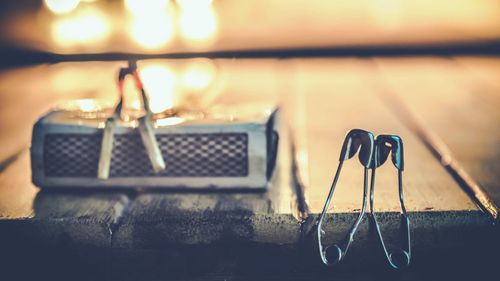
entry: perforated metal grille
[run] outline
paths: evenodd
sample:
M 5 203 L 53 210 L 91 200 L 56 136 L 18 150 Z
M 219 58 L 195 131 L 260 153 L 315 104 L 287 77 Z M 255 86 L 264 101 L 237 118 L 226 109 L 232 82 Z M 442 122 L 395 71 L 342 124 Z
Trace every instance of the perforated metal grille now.
M 248 136 L 244 133 L 191 134 L 160 134 L 156 136 L 167 167 L 166 171 L 156 174 L 153 170 L 143 145 L 140 135 L 136 133 L 115 135 L 113 154 L 111 161 L 110 177 L 240 177 L 248 175 Z M 45 175 L 51 177 L 96 177 L 100 150 L 101 134 L 50 134 L 45 137 L 44 157 Z
M 96 177 L 97 173 L 97 166 L 100 150 L 100 143 L 101 139 L 100 135 L 60 134 L 50 134 L 45 137 L 44 152 L 44 159 L 45 175 L 55 177 Z

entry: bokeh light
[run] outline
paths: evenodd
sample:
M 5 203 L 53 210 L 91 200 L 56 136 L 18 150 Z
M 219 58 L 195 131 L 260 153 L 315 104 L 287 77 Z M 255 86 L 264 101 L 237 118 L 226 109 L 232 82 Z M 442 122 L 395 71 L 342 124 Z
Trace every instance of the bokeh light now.
M 47 8 L 54 13 L 59 14 L 63 14 L 68 13 L 76 9 L 80 2 L 79 0 L 44 0 L 44 2 Z
M 217 67 L 213 60 L 200 58 L 198 59 L 192 59 L 182 70 L 179 74 L 179 79 L 181 88 L 183 105 L 192 108 L 204 109 L 211 106 L 216 97 L 220 94 L 220 88 L 222 79 L 217 79 Z
M 173 70 L 163 64 L 155 63 L 149 63 L 140 68 L 140 76 L 143 82 L 145 90 L 149 97 L 151 109 L 154 113 L 158 113 L 176 106 L 176 98 L 177 78 Z
M 184 9 L 188 9 L 205 8 L 211 5 L 212 4 L 212 0 L 176 0 L 176 2 L 179 6 L 180 7 Z
M 200 7 L 186 8 L 181 8 L 179 16 L 179 26 L 180 32 L 183 38 L 196 43 L 201 43 L 210 41 L 216 33 L 217 29 L 217 18 L 215 12 L 211 6 L 205 7 Z
M 214 64 L 211 60 L 205 59 L 200 59 L 192 62 L 187 66 L 182 74 L 181 79 L 182 86 L 184 90 L 189 91 L 202 91 L 207 89 L 211 85 L 214 80 L 216 73 L 216 69 Z
M 157 15 L 146 17 L 139 17 L 132 20 L 130 28 L 131 36 L 137 44 L 138 43 L 141 47 L 149 49 L 155 49 L 163 46 L 169 42 L 173 37 L 174 33 L 173 20 L 171 15 L 167 14 L 163 14 L 161 15 Z
M 169 0 L 124 0 L 125 6 L 128 12 L 133 15 L 139 17 L 147 17 L 156 14 L 161 14 L 166 12 L 168 8 L 169 4 Z
M 173 12 L 169 7 L 169 0 L 152 0 L 148 1 L 132 0 L 125 0 L 125 6 L 130 15 L 131 15 L 129 31 L 132 39 L 142 47 L 148 49 L 157 49 L 167 44 L 173 37 L 174 33 Z
M 110 33 L 110 25 L 106 18 L 97 10 L 93 9 L 87 9 L 79 11 L 70 17 L 56 18 L 52 24 L 52 35 L 53 39 L 58 45 L 67 47 L 69 46 L 80 45 L 99 42 L 106 38 Z
M 67 100 L 57 104 L 56 108 L 60 110 L 74 111 L 87 113 L 98 112 L 111 109 L 113 105 L 109 100 L 87 99 L 77 99 L 73 100 Z

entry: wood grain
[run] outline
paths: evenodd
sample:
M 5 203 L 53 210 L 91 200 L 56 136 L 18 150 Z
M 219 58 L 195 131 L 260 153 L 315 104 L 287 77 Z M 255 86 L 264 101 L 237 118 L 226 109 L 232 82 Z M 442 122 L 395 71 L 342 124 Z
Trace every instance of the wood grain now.
M 34 213 L 33 208 L 33 202 L 38 191 L 38 190 L 31 182 L 31 176 L 29 154 L 29 150 L 23 150 L 4 170 L 0 172 L 0 192 L 1 196 L 0 203 L 0 219 L 16 219 L 33 217 Z
M 85 192 L 71 192 L 67 193 L 46 191 L 40 192 L 31 182 L 29 155 L 29 151 L 23 151 L 17 160 L 0 174 L 0 191 L 3 198 L 0 202 L 0 217 L 1 239 L 12 239 L 17 242 L 16 235 L 36 241 L 49 241 L 53 243 L 70 242 L 77 246 L 109 247 L 114 228 L 122 214 L 128 202 L 128 197 L 121 193 Z
M 310 181 L 306 192 L 312 212 L 319 213 L 322 207 L 338 162 L 340 148 L 346 133 L 353 128 L 361 128 L 371 131 L 375 134 L 395 134 L 402 136 L 405 146 L 405 159 L 406 165 L 404 175 L 405 197 L 409 211 L 426 211 L 478 210 L 472 202 L 411 131 L 404 126 L 377 95 L 378 90 L 372 82 L 374 74 L 368 62 L 353 59 L 317 60 L 297 62 L 298 77 L 306 102 L 304 106 L 308 119 L 308 141 Z M 354 157 L 352 161 L 347 161 L 340 179 L 335 196 L 334 209 L 338 212 L 352 212 L 360 208 L 362 188 L 362 169 Z M 396 170 L 390 163 L 380 168 L 377 174 L 377 190 L 375 203 L 380 210 L 387 212 L 399 210 L 399 203 L 397 199 Z
M 309 181 L 306 185 L 305 194 L 312 216 L 319 214 L 323 208 L 338 161 L 340 150 L 345 135 L 351 128 L 360 128 L 371 131 L 375 134 L 395 134 L 402 137 L 405 150 L 405 170 L 403 174 L 403 181 L 406 207 L 410 213 L 413 252 L 427 255 L 434 249 L 450 249 L 473 238 L 453 234 L 455 228 L 468 229 L 473 233 L 489 226 L 488 217 L 482 213 L 412 131 L 407 128 L 392 111 L 388 104 L 381 98 L 378 92 L 383 90 L 379 85 L 377 74 L 370 60 L 346 59 L 294 60 L 295 84 L 304 102 L 299 110 L 305 111 L 308 120 L 304 136 L 308 138 L 307 142 L 308 161 Z M 363 182 L 362 168 L 355 156 L 352 160 L 346 161 L 324 224 L 325 243 L 337 242 L 347 233 L 361 207 Z M 386 243 L 393 246 L 400 245 L 401 238 L 398 231 L 398 213 L 400 209 L 397 191 L 397 173 L 395 167 L 388 162 L 377 170 L 375 202 L 375 207 Z M 372 256 L 366 253 L 377 253 L 380 249 L 375 246 L 369 222 L 365 219 L 361 224 L 345 263 L 356 268 L 361 264 L 373 264 Z
M 20 232 L 37 241 L 72 241 L 85 247 L 110 248 L 119 254 L 128 253 L 133 261 L 145 252 L 150 256 L 168 249 L 167 257 L 175 261 L 169 269 L 198 256 L 197 249 L 203 248 L 208 254 L 216 250 L 233 257 L 238 253 L 254 253 L 237 260 L 257 264 L 282 262 L 283 268 L 290 269 L 291 262 L 297 263 L 305 232 L 300 223 L 299 203 L 307 203 L 311 222 L 321 210 L 338 162 L 339 151 L 346 132 L 352 128 L 362 128 L 377 133 L 399 134 L 405 143 L 406 167 L 404 174 L 405 199 L 410 214 L 415 254 L 425 259 L 436 249 L 447 250 L 471 243 L 488 231 L 490 222 L 412 131 L 406 127 L 378 92 L 385 91 L 386 80 L 369 59 L 295 59 L 291 60 L 216 60 L 216 76 L 213 88 L 216 102 L 234 105 L 265 101 L 281 103 L 283 121 L 287 121 L 281 134 L 278 168 L 268 193 L 204 192 L 139 192 L 136 197 L 121 193 L 62 193 L 44 192 L 36 195 L 37 190 L 30 184 L 29 155 L 24 151 L 0 172 L 0 228 L 8 230 L 11 238 Z M 8 110 L 0 116 L 0 145 L 7 147 L 4 158 L 18 150 L 17 144 L 28 145 L 31 127 L 38 114 L 62 98 L 86 97 L 115 98 L 114 74 L 119 63 L 70 63 L 58 65 L 27 68 L 1 74 L 0 104 Z M 361 204 L 362 172 L 355 158 L 346 162 L 326 223 L 330 241 L 341 236 L 351 224 Z M 391 244 L 399 242 L 395 225 L 399 208 L 396 184 L 396 170 L 389 162 L 377 172 L 376 211 L 380 213 L 380 222 Z M 349 257 L 351 265 L 359 267 L 363 258 L 381 261 L 374 253 L 380 253 L 365 221 L 361 226 Z M 413 61 L 401 61 L 403 71 L 410 70 L 401 79 L 408 82 L 396 91 L 416 93 L 418 89 L 430 90 L 433 78 L 420 80 L 412 70 Z M 420 111 L 433 110 L 434 114 L 447 102 L 437 95 L 428 97 L 432 102 L 421 102 Z M 291 174 L 293 157 L 299 166 L 299 173 L 305 185 L 305 198 L 300 192 Z M 481 126 L 490 126 L 488 122 L 498 117 L 490 106 L 489 110 L 469 115 L 481 121 Z M 182 68 L 183 62 L 159 61 L 172 69 Z M 467 104 L 470 99 L 449 101 L 454 106 Z M 288 127 L 295 139 L 296 150 L 293 155 Z M 136 264 L 151 268 L 158 264 L 146 264 L 148 260 Z M 448 82 L 442 91 L 455 87 Z M 456 115 L 470 116 L 457 110 Z M 29 78 L 32 83 L 21 83 Z
M 443 163 L 447 163 L 456 159 L 458 163 L 480 188 L 484 189 L 487 195 L 498 207 L 500 203 L 500 187 L 498 183 L 498 176 L 500 172 L 499 158 L 500 136 L 500 114 L 498 110 L 500 103 L 500 87 L 496 78 L 500 70 L 500 63 L 498 59 L 474 58 L 456 58 L 452 60 L 448 60 L 437 58 L 424 58 L 420 59 L 394 60 L 378 60 L 378 64 L 393 91 L 408 106 L 409 110 L 440 138 L 449 149 L 448 156 L 441 155 Z

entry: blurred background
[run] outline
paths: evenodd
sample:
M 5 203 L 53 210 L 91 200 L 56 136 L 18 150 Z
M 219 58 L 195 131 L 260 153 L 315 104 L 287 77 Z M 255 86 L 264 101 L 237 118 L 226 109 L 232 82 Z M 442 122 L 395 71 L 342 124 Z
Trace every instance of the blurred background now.
M 3 49 L 20 48 L 58 54 L 96 54 L 111 53 L 158 54 L 196 52 L 267 50 L 323 48 L 397 47 L 476 44 L 497 42 L 500 36 L 500 1 L 490 0 L 445 0 L 441 1 L 383 0 L 329 1 L 313 0 L 309 1 L 291 0 L 256 1 L 232 0 L 82 0 L 26 0 L 22 1 L 1 1 L 0 42 Z

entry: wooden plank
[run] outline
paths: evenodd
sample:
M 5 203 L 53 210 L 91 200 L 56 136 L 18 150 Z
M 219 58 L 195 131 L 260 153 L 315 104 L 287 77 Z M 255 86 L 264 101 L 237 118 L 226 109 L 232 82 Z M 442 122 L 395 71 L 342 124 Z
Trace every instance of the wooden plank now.
M 494 93 L 488 91 L 484 95 L 479 89 L 486 87 L 490 89 L 493 87 L 497 88 L 500 87 L 500 82 L 498 78 L 500 75 L 500 58 L 496 56 L 460 56 L 451 58 L 453 61 L 459 64 L 454 70 L 466 74 L 463 78 L 467 79 L 471 86 L 476 89 L 475 93 L 485 98 L 498 98 L 498 92 Z
M 0 240 L 9 239 L 14 243 L 21 242 L 16 236 L 20 236 L 33 241 L 43 241 L 53 243 L 71 243 L 78 246 L 109 247 L 114 228 L 122 215 L 129 200 L 124 193 L 82 192 L 56 192 L 48 190 L 40 192 L 31 182 L 29 156 L 28 151 L 24 151 L 15 162 L 0 174 L 0 220 L 1 236 Z
M 308 161 L 301 161 L 301 167 L 309 170 L 310 179 L 307 183 L 306 195 L 312 219 L 321 211 L 338 159 L 339 149 L 346 131 L 353 127 L 360 127 L 372 130 L 376 133 L 393 133 L 401 135 L 405 142 L 407 167 L 404 175 L 406 204 L 410 212 L 413 239 L 412 244 L 416 265 L 425 267 L 433 263 L 429 257 L 443 257 L 452 249 L 483 237 L 486 242 L 489 220 L 474 204 L 416 136 L 403 125 L 377 95 L 371 85 L 371 78 L 374 74 L 370 63 L 357 60 L 322 60 L 294 60 L 281 62 L 277 68 L 276 79 L 284 79 L 275 88 L 279 91 L 285 120 L 289 121 L 296 137 L 308 138 L 295 141 L 303 153 L 309 151 Z M 123 263 L 133 264 L 132 268 L 146 268 L 155 273 L 154 259 L 169 260 L 163 268 L 165 272 L 182 272 L 189 275 L 189 268 L 217 267 L 215 260 L 224 260 L 227 267 L 249 272 L 253 270 L 276 272 L 288 270 L 304 262 L 317 259 L 317 252 L 311 253 L 307 239 L 300 235 L 298 222 L 288 208 L 267 208 L 269 203 L 275 201 L 290 202 L 287 196 L 284 200 L 265 194 L 224 194 L 174 193 L 143 193 L 133 202 L 129 214 L 117 231 L 114 244 L 119 251 Z M 361 169 L 353 163 L 346 163 L 336 198 L 334 210 L 327 216 L 326 229 L 330 241 L 344 234 L 353 221 L 360 202 Z M 399 205 L 397 197 L 396 174 L 393 167 L 380 168 L 376 201 L 380 223 L 389 244 L 394 245 L 398 242 L 396 227 Z M 384 267 L 384 260 L 365 219 L 344 264 L 349 269 Z M 259 85 L 253 85 L 252 91 L 244 87 L 249 99 L 253 91 L 259 94 Z M 237 80 L 228 80 L 230 86 L 237 90 Z M 272 187 L 288 188 L 289 183 L 285 182 Z M 198 257 L 204 255 L 211 256 L 210 261 Z
M 287 134 L 281 136 L 278 170 L 269 193 L 189 193 L 167 192 L 141 193 L 132 201 L 125 194 L 103 193 L 42 193 L 34 199 L 23 199 L 15 218 L 30 217 L 22 220 L 0 220 L 2 240 L 7 235 L 33 238 L 41 237 L 45 240 L 65 241 L 70 240 L 85 247 L 110 248 L 117 268 L 140 268 L 189 271 L 191 266 L 213 266 L 221 256 L 248 269 L 259 270 L 260 266 L 271 272 L 278 269 L 288 271 L 301 262 L 301 256 L 317 259 L 317 253 L 307 254 L 300 249 L 303 244 L 298 203 L 302 197 L 292 181 L 291 150 Z M 414 252 L 420 264 L 437 250 L 445 250 L 475 241 L 485 233 L 489 225 L 487 218 L 461 190 L 457 184 L 416 137 L 397 118 L 377 94 L 377 74 L 369 62 L 352 59 L 319 59 L 315 60 L 286 60 L 242 61 L 222 60 L 217 62 L 217 93 L 230 93 L 217 101 L 232 104 L 275 99 L 277 92 L 283 106 L 284 120 L 288 121 L 297 139 L 298 165 L 308 173 L 306 196 L 311 214 L 309 222 L 320 212 L 338 161 L 338 153 L 346 131 L 354 127 L 360 127 L 377 133 L 395 133 L 404 137 L 406 152 L 406 169 L 404 176 L 406 204 L 411 214 Z M 333 212 L 328 215 L 326 223 L 329 239 L 341 236 L 350 225 L 360 204 L 362 173 L 353 159 L 346 164 L 335 197 Z M 397 240 L 394 224 L 397 220 L 398 207 L 395 171 L 391 164 L 380 169 L 377 178 L 376 210 L 381 213 L 380 221 L 390 243 Z M 383 261 L 376 253 L 380 253 L 365 221 L 362 225 L 349 256 L 350 264 L 356 267 L 372 264 L 373 260 Z M 29 185 L 29 160 L 27 154 L 19 157 L 25 164 L 10 163 L 0 176 L 0 187 L 14 194 L 15 183 Z M 68 68 L 81 65 L 77 63 L 61 66 L 61 71 Z M 77 88 L 81 81 L 67 88 L 62 93 Z M 167 266 L 157 266 L 162 260 L 172 262 Z M 102 63 L 107 72 L 115 68 Z M 28 207 L 30 200 L 34 200 L 34 210 Z M 29 121 L 21 126 L 30 127 Z M 5 210 L 15 210 L 9 206 Z
M 378 64 L 382 70 L 390 86 L 397 95 L 414 114 L 418 118 L 441 139 L 449 150 L 440 155 L 444 163 L 464 168 L 465 177 L 470 175 L 472 179 L 472 188 L 476 185 L 480 188 L 485 190 L 487 195 L 497 207 L 491 205 L 492 212 L 497 212 L 500 204 L 500 187 L 498 183 L 500 171 L 500 154 L 498 150 L 500 142 L 500 114 L 498 110 L 500 103 L 500 86 L 496 78 L 500 70 L 500 61 L 483 58 L 458 58 L 451 60 L 436 58 L 423 58 L 419 59 L 393 60 L 389 59 L 378 60 Z M 485 201 L 486 208 L 489 201 Z
M 88 193 L 54 193 L 47 191 L 40 192 L 31 182 L 29 151 L 24 149 L 0 174 L 0 246 L 2 250 L 0 254 L 0 261 L 3 277 L 12 280 L 26 280 L 35 278 L 50 279 L 73 279 L 75 275 L 89 279 L 97 279 L 105 273 L 108 256 L 104 249 L 110 249 L 113 232 L 129 200 L 124 194 Z
M 25 149 L 16 160 L 0 173 L 0 241 L 9 241 L 13 244 L 37 241 L 41 243 L 71 244 L 80 247 L 110 247 L 114 228 L 122 214 L 129 200 L 124 193 L 84 192 L 73 192 L 69 193 L 46 191 L 40 192 L 31 182 L 29 152 Z
M 4 278 L 25 280 L 34 278 L 63 279 L 71 279 L 76 275 L 83 278 L 96 279 L 103 274 L 108 257 L 105 249 L 110 249 L 113 233 L 122 215 L 129 200 L 127 196 L 123 194 L 95 192 L 79 193 L 75 192 L 67 193 L 45 191 L 40 192 L 31 182 L 29 151 L 24 150 L 17 158 L 0 173 L 0 246 L 2 250 L 0 254 L 0 261 Z
M 78 247 L 97 247 L 102 248 L 111 247 L 111 243 L 114 232 L 120 221 L 124 213 L 129 202 L 127 195 L 120 192 L 71 192 L 65 193 L 58 191 L 53 192 L 49 191 L 42 191 L 37 194 L 34 203 L 34 222 L 39 224 L 41 230 L 39 235 L 50 241 L 54 239 L 59 243 L 61 239 L 65 239 L 67 244 L 68 241 Z
M 290 86 L 276 85 L 276 90 L 292 88 L 297 90 L 281 95 L 285 119 L 293 121 L 292 128 L 296 127 L 295 121 L 302 122 L 299 117 L 292 118 L 290 114 L 302 111 L 306 112 L 300 116 L 307 117 L 306 134 L 295 134 L 301 137 L 307 137 L 307 141 L 300 140 L 296 143 L 307 144 L 305 151 L 309 151 L 309 167 L 301 167 L 309 170 L 310 180 L 307 184 L 306 197 L 311 212 L 314 216 L 321 211 L 338 159 L 339 150 L 345 134 L 350 128 L 361 127 L 378 133 L 394 133 L 402 136 L 405 142 L 407 167 L 404 174 L 405 196 L 408 210 L 412 213 L 412 227 L 421 234 L 414 242 L 417 247 L 428 250 L 438 245 L 449 247 L 463 240 L 453 236 L 447 229 L 456 227 L 471 228 L 488 225 L 487 219 L 434 157 L 430 153 L 416 136 L 405 127 L 373 91 L 370 80 L 374 73 L 368 62 L 356 60 L 298 60 L 286 61 L 276 71 L 286 71 Z M 260 195 L 178 194 L 141 194 L 133 204 L 130 215 L 119 231 L 117 245 L 124 248 L 153 248 L 160 244 L 177 242 L 185 244 L 214 243 L 224 234 L 224 225 L 233 225 L 230 221 L 216 221 L 217 206 L 222 204 L 220 198 L 225 196 L 225 200 L 237 202 L 248 201 L 252 208 L 244 204 L 229 204 L 237 216 L 247 218 L 239 212 L 246 213 L 250 221 L 258 214 L 272 214 L 273 218 L 292 213 L 290 209 L 275 209 L 272 213 L 250 202 L 258 202 L 269 195 Z M 353 160 L 348 162 L 341 177 L 334 204 L 334 214 L 328 216 L 328 231 L 337 234 L 344 232 L 349 227 L 355 212 L 360 209 L 362 174 Z M 399 209 L 395 169 L 389 165 L 380 169 L 377 179 L 377 186 L 376 209 L 382 213 L 381 224 L 390 228 L 397 220 L 396 213 Z M 261 240 L 252 235 L 258 227 L 265 229 L 274 229 L 277 222 L 271 218 L 255 224 L 247 224 L 249 231 L 238 233 L 229 227 L 230 236 L 249 241 L 284 243 L 294 243 L 301 237 L 285 232 L 276 232 Z M 360 232 L 359 249 L 368 246 L 368 225 L 364 224 Z M 290 219 L 282 222 L 290 225 L 282 230 L 297 228 L 296 220 Z M 440 233 L 446 238 L 436 241 L 431 238 Z M 260 92 L 258 85 L 254 85 L 254 92 Z M 188 229 L 193 229 L 192 235 L 186 235 Z M 227 83 L 234 87 L 237 80 Z M 289 188 L 287 182 L 279 188 Z M 179 221 L 185 221 L 188 225 L 180 225 Z M 396 239 L 394 234 L 387 239 Z M 215 224 L 205 224 L 207 220 Z M 276 199 L 269 197 L 270 202 Z M 297 102 L 297 98 L 305 103 Z
M 34 217 L 33 206 L 32 205 L 38 190 L 31 182 L 29 151 L 24 149 L 13 161 L 0 172 L 0 219 L 16 219 Z
M 399 135 L 404 139 L 406 164 L 404 176 L 405 196 L 408 210 L 417 212 L 430 210 L 434 211 L 477 210 L 473 203 L 446 172 L 419 140 L 407 129 L 377 96 L 371 80 L 374 74 L 367 62 L 349 59 L 341 60 L 315 60 L 306 62 L 302 61 L 298 67 L 300 81 L 306 101 L 305 110 L 310 121 L 308 129 L 309 143 L 309 167 L 311 179 L 306 193 L 313 213 L 321 212 L 325 197 L 328 192 L 333 175 L 337 166 L 340 149 L 346 132 L 353 128 L 363 128 L 378 134 L 386 133 Z M 356 160 L 347 161 L 339 182 L 335 206 L 336 212 L 352 212 L 360 207 L 362 186 L 362 170 Z M 400 210 L 397 195 L 395 168 L 388 164 L 387 167 L 382 167 L 377 175 L 377 184 L 384 187 L 377 189 L 378 208 L 382 211 L 389 212 Z
M 475 238 L 454 235 L 456 229 L 480 230 L 489 225 L 488 218 L 475 205 L 417 137 L 414 133 L 409 131 L 377 94 L 381 89 L 377 87 L 376 69 L 370 66 L 370 61 L 352 59 L 295 60 L 296 70 L 296 82 L 304 98 L 303 109 L 308 119 L 306 131 L 309 157 L 309 179 L 305 193 L 312 215 L 321 213 L 337 165 L 341 146 L 347 131 L 353 128 L 360 128 L 372 131 L 375 135 L 385 133 L 396 134 L 402 137 L 405 147 L 405 169 L 403 176 L 406 208 L 410 212 L 413 253 L 431 253 L 433 249 L 450 249 Z M 326 242 L 338 241 L 347 233 L 361 207 L 363 178 L 362 169 L 356 157 L 352 160 L 346 161 L 325 222 Z M 375 208 L 387 243 L 396 245 L 399 240 L 397 228 L 400 207 L 397 192 L 397 174 L 395 168 L 389 163 L 377 170 Z M 346 262 L 355 267 L 360 264 L 372 264 L 373 261 L 361 261 L 370 258 L 370 254 L 381 250 L 374 245 L 368 222 L 365 218 L 359 229 Z

